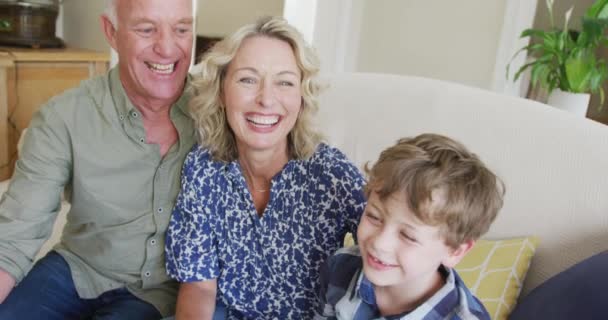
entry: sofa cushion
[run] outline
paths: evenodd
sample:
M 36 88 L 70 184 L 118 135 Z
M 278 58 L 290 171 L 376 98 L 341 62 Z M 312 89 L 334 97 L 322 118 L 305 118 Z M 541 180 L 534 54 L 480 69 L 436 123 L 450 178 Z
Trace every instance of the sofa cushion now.
M 502 240 L 479 240 L 473 248 L 455 268 L 465 283 L 474 295 L 481 300 L 493 319 L 506 319 L 516 303 L 532 258 L 534 254 L 538 241 L 536 237 L 525 237 Z
M 605 275 L 608 268 L 608 250 L 584 260 L 551 278 L 536 288 L 521 300 L 513 312 L 510 319 L 514 320 L 533 319 L 550 319 L 554 320 L 569 319 L 606 319 L 606 306 L 608 302 L 608 279 Z

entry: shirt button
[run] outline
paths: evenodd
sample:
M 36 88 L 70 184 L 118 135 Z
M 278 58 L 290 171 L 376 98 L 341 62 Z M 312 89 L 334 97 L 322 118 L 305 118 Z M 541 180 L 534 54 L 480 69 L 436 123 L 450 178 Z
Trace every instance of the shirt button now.
M 121 114 L 119 117 L 119 118 L 121 121 L 124 120 L 124 116 Z
M 154 244 L 155 246 L 157 242 L 156 239 L 151 239 L 150 242 L 150 244 L 154 246 Z
M 139 117 L 137 116 L 139 115 L 135 112 L 131 112 L 133 113 L 131 115 L 135 118 Z
M 145 142 L 144 138 L 140 138 L 140 142 L 143 143 Z
M 151 276 L 151 272 L 149 271 L 147 271 L 144 273 L 145 277 L 150 277 Z
M 162 213 L 163 212 L 163 208 L 161 207 L 160 206 L 157 210 L 158 213 Z

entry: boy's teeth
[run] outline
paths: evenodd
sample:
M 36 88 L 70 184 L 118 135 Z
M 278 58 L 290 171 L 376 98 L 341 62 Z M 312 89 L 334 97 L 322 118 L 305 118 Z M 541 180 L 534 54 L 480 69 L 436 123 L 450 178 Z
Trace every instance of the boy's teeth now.
M 173 72 L 175 64 L 163 64 L 151 63 L 147 63 L 148 67 L 152 70 L 159 73 L 168 74 Z
M 385 266 L 393 266 L 390 264 L 388 264 L 379 259 L 376 258 L 372 256 L 372 260 L 373 259 L 378 263 Z
M 277 123 L 279 118 L 278 116 L 249 116 L 248 115 L 247 120 L 255 124 L 262 125 L 273 125 Z

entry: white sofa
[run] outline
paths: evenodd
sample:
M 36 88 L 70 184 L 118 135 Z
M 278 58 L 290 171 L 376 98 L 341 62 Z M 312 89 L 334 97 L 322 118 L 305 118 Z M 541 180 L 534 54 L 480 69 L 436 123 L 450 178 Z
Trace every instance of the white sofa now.
M 486 237 L 495 239 L 532 235 L 540 237 L 540 244 L 534 257 L 523 289 L 524 295 L 549 277 L 583 259 L 608 248 L 608 179 L 602 170 L 608 170 L 608 126 L 574 116 L 533 101 L 505 96 L 452 83 L 413 77 L 370 74 L 340 74 L 326 77 L 329 87 L 321 97 L 320 124 L 332 144 L 342 149 L 361 167 L 366 161 L 375 160 L 380 151 L 393 143 L 400 137 L 429 132 L 441 133 L 458 139 L 479 155 L 506 183 L 507 191 L 504 207 Z M 59 230 L 65 218 L 66 204 L 55 227 L 54 235 L 41 251 L 47 250 L 59 237 Z
M 428 132 L 440 133 L 458 139 L 473 151 L 505 181 L 507 189 L 504 206 L 486 237 L 496 239 L 533 235 L 539 236 L 540 241 L 522 290 L 522 296 L 550 277 L 591 255 L 608 249 L 608 176 L 604 172 L 608 167 L 608 126 L 586 119 L 576 117 L 568 113 L 534 101 L 511 97 L 447 82 L 413 77 L 373 74 L 341 74 L 328 77 L 329 88 L 321 98 L 321 125 L 332 144 L 339 147 L 359 165 L 376 158 L 381 150 L 394 143 L 398 138 Z

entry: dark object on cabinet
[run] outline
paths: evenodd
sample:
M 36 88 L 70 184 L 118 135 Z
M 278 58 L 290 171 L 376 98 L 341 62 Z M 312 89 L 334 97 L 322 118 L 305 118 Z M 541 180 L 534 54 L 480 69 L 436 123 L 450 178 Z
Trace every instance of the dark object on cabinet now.
M 196 63 L 198 63 L 205 52 L 211 48 L 214 44 L 223 39 L 220 37 L 210 37 L 199 35 L 196 36 L 195 55 L 195 59 Z
M 34 48 L 55 48 L 64 47 L 63 41 L 55 36 L 56 26 L 56 21 L 59 10 L 59 0 L 0 0 L 0 45 L 29 47 Z

